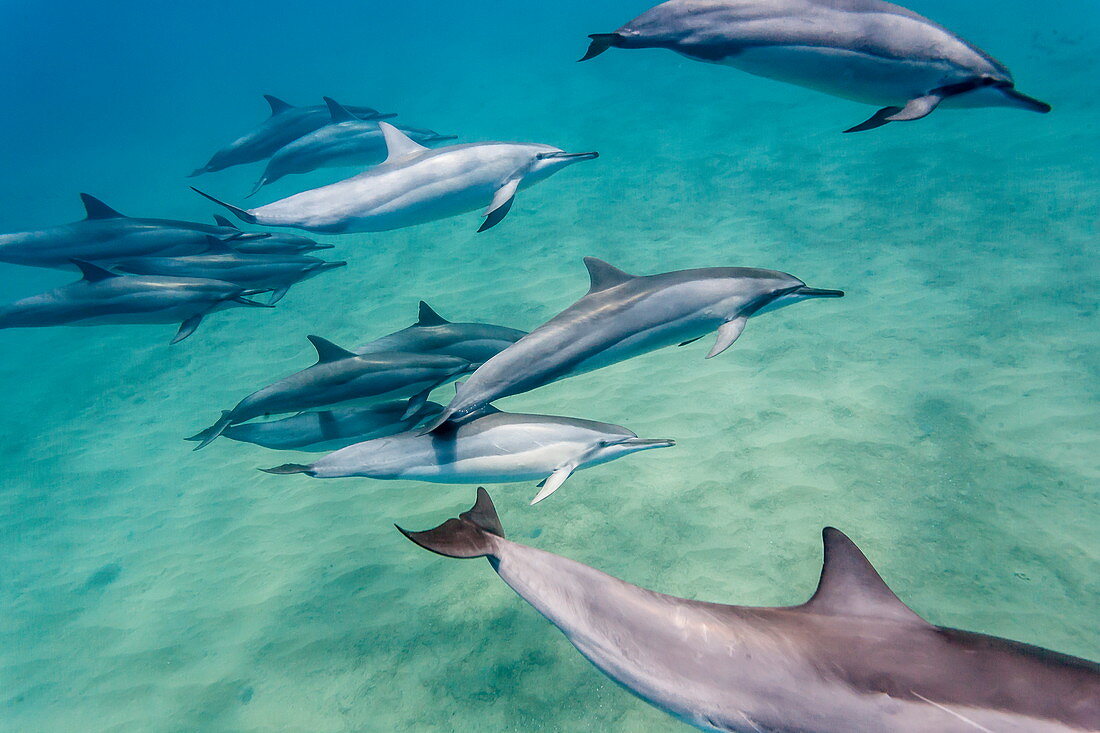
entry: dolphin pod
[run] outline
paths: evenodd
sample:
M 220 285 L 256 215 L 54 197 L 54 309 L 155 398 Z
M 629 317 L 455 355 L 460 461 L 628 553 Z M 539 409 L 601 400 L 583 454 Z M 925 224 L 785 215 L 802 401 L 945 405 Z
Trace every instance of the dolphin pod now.
M 504 413 L 488 406 L 473 419 L 442 434 L 420 435 L 411 432 L 362 442 L 334 452 L 308 465 L 287 464 L 265 471 L 277 474 L 303 473 L 316 478 L 368 477 L 379 479 L 407 479 L 444 483 L 495 483 L 540 480 L 540 490 L 530 504 L 538 503 L 556 491 L 574 471 L 602 464 L 631 453 L 675 445 L 671 439 L 640 439 L 634 432 L 620 426 L 580 419 L 540 415 Z
M 317 353 L 317 361 L 313 366 L 271 384 L 245 397 L 231 410 L 225 411 L 215 424 L 203 432 L 195 451 L 206 447 L 229 427 L 258 417 L 295 412 L 350 402 L 375 403 L 398 399 L 409 399 L 404 414 L 405 418 L 420 410 L 432 390 L 472 370 L 472 366 L 466 360 L 453 357 L 389 352 L 361 355 L 350 352 L 320 337 L 308 336 Z
M 484 207 L 485 220 L 478 231 L 485 231 L 502 221 L 511 207 L 517 191 L 535 184 L 573 163 L 598 157 L 598 153 L 570 153 L 544 144 L 491 142 L 462 144 L 428 149 L 389 123 L 379 121 L 388 155 L 382 164 L 343 181 L 306 191 L 248 211 L 224 202 L 197 189 L 192 190 L 229 210 L 244 222 L 267 226 L 290 227 L 321 233 L 358 233 L 394 230 L 455 216 Z
M 866 131 L 894 122 L 920 120 L 939 107 L 1011 107 L 1045 113 L 1052 107 L 1018 91 L 1009 69 L 985 52 L 946 29 L 913 12 L 883 0 L 670 0 L 649 10 L 612 33 L 595 34 L 582 61 L 596 57 L 609 48 L 666 48 L 695 60 L 738 68 L 752 74 L 802 86 L 847 99 L 882 106 L 871 118 L 845 132 Z
M 270 108 L 270 117 L 256 128 L 235 140 L 215 153 L 206 165 L 191 173 L 191 177 L 261 160 L 270 156 L 287 144 L 325 125 L 330 119 L 329 107 L 322 105 L 303 107 L 294 106 L 272 95 L 263 95 Z M 392 118 L 397 115 L 381 113 L 370 107 L 346 106 L 347 110 L 360 119 L 377 120 Z
M 332 99 L 326 97 L 325 102 L 329 109 L 331 122 L 287 144 L 272 155 L 250 196 L 255 194 L 262 188 L 288 175 L 307 173 L 321 168 L 340 166 L 368 166 L 382 162 L 386 156 L 386 147 L 381 128 L 376 121 L 361 119 Z M 443 135 L 430 130 L 394 125 L 419 144 L 426 145 L 456 139 L 455 135 Z
M 930 624 L 901 602 L 854 543 L 836 528 L 823 530 L 824 562 L 817 590 L 804 605 L 769 608 L 725 605 L 673 597 L 635 586 L 570 559 L 508 541 L 489 495 L 479 488 L 475 507 L 435 528 L 417 533 L 397 528 L 417 545 L 449 558 L 485 557 L 504 582 L 559 629 L 576 649 L 607 676 L 653 706 L 701 730 L 743 733 L 886 733 L 1067 733 L 1100 730 L 1100 665 L 1019 642 Z
M 0 307 L 0 329 L 54 326 L 88 326 L 108 324 L 146 324 L 181 323 L 171 343 L 175 344 L 192 334 L 207 314 L 235 306 L 269 307 L 246 298 L 258 292 L 232 283 L 209 279 L 177 277 L 122 275 L 109 271 L 94 264 L 77 260 L 72 263 L 83 272 L 82 280 Z
M 82 192 L 81 199 L 87 216 L 80 221 L 39 230 L 0 235 L 0 262 L 48 268 L 71 268 L 72 260 L 107 261 L 130 257 L 195 255 L 208 250 L 212 238 L 226 242 L 256 242 L 270 237 L 267 233 L 246 233 L 235 227 L 173 220 L 127 217 L 94 197 Z
M 458 420 L 501 398 L 525 392 L 565 378 L 591 371 L 667 346 L 690 343 L 717 329 L 717 339 L 706 358 L 720 354 L 740 337 L 749 318 L 807 299 L 843 297 L 843 291 L 813 289 L 797 278 L 778 271 L 748 268 L 711 268 L 677 271 L 648 276 L 633 276 L 598 259 L 589 256 L 584 260 L 590 275 L 590 291 L 576 303 L 484 363 L 461 386 L 442 414 L 424 429 L 429 432 L 450 420 Z

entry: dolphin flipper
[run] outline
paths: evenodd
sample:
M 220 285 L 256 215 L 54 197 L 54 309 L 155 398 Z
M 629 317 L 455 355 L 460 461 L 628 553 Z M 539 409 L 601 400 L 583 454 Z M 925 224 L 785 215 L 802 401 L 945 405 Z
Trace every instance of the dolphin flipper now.
M 741 316 L 725 323 L 718 328 L 716 342 L 705 358 L 709 359 L 720 354 L 731 346 L 740 336 L 743 332 L 748 319 L 746 316 Z
M 268 302 L 268 306 L 273 306 L 281 300 L 288 292 L 291 286 L 288 285 L 281 288 L 274 290 Z
M 911 121 L 921 119 L 933 112 L 943 99 L 940 95 L 932 93 L 921 97 L 910 100 L 900 111 L 886 118 L 886 122 Z
M 478 233 L 484 232 L 500 223 L 508 213 L 514 201 L 521 179 L 513 178 L 498 189 L 485 215 L 486 219 L 478 229 Z
M 193 450 L 197 451 L 205 447 L 222 434 L 231 424 L 233 420 L 232 411 L 223 411 L 221 416 L 217 422 L 212 426 L 201 432 L 197 437 L 201 436 L 201 441 Z
M 491 498 L 484 488 L 478 487 L 476 504 L 469 510 L 433 529 L 419 532 L 408 531 L 397 525 L 394 526 L 406 537 L 418 545 L 443 556 L 455 558 L 473 558 L 493 555 L 496 538 L 504 538 L 505 535 Z
M 417 413 L 426 403 L 431 392 L 435 388 L 433 386 L 410 398 L 400 420 L 407 420 Z
M 890 123 L 890 117 L 901 112 L 903 108 L 894 106 L 888 106 L 879 110 L 864 122 L 845 130 L 844 133 L 860 132 L 878 128 Z
M 185 339 L 193 333 L 200 324 L 205 314 L 201 313 L 192 316 L 182 322 L 177 332 L 169 344 L 175 344 Z
M 531 501 L 530 506 L 539 503 L 560 488 L 576 469 L 578 465 L 570 464 L 559 468 L 549 477 L 539 484 L 540 490 Z

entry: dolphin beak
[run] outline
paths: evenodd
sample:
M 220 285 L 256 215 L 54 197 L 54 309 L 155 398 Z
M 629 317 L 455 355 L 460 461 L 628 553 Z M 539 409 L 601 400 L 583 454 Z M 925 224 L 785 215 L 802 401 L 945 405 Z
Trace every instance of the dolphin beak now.
M 794 294 L 809 298 L 837 298 L 844 297 L 845 293 L 841 290 L 819 289 L 806 286 L 801 286 L 792 293 Z
M 671 439 L 656 439 L 628 438 L 619 444 L 635 447 L 639 450 L 645 450 L 649 449 L 671 447 L 675 446 L 675 441 Z
M 575 153 L 557 152 L 539 153 L 537 157 L 542 160 L 549 159 L 560 159 L 572 161 L 591 160 L 599 157 L 599 152 L 594 152 Z
M 333 249 L 335 248 L 335 244 L 321 243 L 315 243 L 309 248 L 314 251 Z
M 323 272 L 341 268 L 347 266 L 347 261 L 334 261 L 332 262 L 325 262 L 318 266 L 316 272 Z
M 1026 109 L 1040 113 L 1049 113 L 1052 109 L 1051 105 L 1035 98 L 1017 91 L 1014 87 L 1003 87 L 1001 92 L 1020 107 Z

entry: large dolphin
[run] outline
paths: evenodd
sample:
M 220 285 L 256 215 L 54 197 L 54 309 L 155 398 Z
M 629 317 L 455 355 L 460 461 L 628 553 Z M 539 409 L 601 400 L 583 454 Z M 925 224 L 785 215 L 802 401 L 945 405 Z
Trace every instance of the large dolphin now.
M 846 132 L 869 130 L 891 122 L 918 120 L 940 107 L 1012 107 L 1047 113 L 1051 106 L 1017 91 L 1010 70 L 985 52 L 946 29 L 903 7 L 881 0 L 671 0 L 649 10 L 612 33 L 591 35 L 592 42 L 582 61 L 597 56 L 608 48 L 668 48 L 692 59 L 734 67 L 756 75 L 807 87 L 850 100 L 884 106 L 869 119 Z
M 308 173 L 322 168 L 344 166 L 369 166 L 382 162 L 386 156 L 386 146 L 381 129 L 375 121 L 362 120 L 334 100 L 325 97 L 331 116 L 330 123 L 285 145 L 270 158 L 250 197 L 264 187 L 288 175 Z M 443 135 L 430 130 L 397 125 L 400 130 L 419 144 L 427 145 L 457 138 L 453 135 Z
M 706 358 L 718 355 L 737 340 L 750 317 L 810 298 L 843 297 L 843 291 L 812 289 L 796 277 L 778 271 L 748 268 L 709 268 L 669 272 L 648 276 L 632 276 L 594 257 L 584 259 L 592 281 L 587 294 L 565 310 L 482 365 L 461 387 L 442 415 L 425 428 L 430 431 L 446 421 L 459 419 L 498 399 L 535 389 L 548 383 L 604 367 L 666 346 L 690 343 L 717 329 L 717 340 Z
M 477 367 L 524 336 L 526 332 L 506 327 L 480 323 L 456 323 L 448 321 L 437 313 L 425 301 L 420 301 L 418 321 L 411 326 L 370 342 L 356 349 L 356 353 L 363 354 L 384 351 L 443 354 L 463 358 Z
M 207 430 L 195 450 L 203 448 L 219 436 L 228 427 L 257 417 L 295 412 L 349 402 L 374 403 L 398 399 L 409 399 L 404 415 L 408 416 L 419 410 L 432 390 L 470 371 L 472 367 L 466 360 L 440 355 L 424 355 L 388 352 L 359 356 L 319 337 L 310 335 L 309 339 L 317 351 L 318 361 L 312 366 L 271 384 L 245 397 L 231 410 L 223 412 L 221 418 Z
M 418 480 L 439 483 L 499 483 L 540 480 L 540 490 L 530 504 L 538 503 L 557 490 L 574 471 L 592 467 L 635 452 L 675 445 L 671 439 L 640 439 L 635 433 L 621 426 L 573 418 L 500 412 L 488 406 L 474 419 L 441 434 L 419 435 L 409 432 L 359 443 L 334 452 L 308 465 L 289 464 L 266 470 L 278 474 L 304 473 L 316 478 L 367 477 L 371 478 Z
M 88 326 L 108 324 L 148 324 L 181 323 L 171 343 L 175 344 L 193 333 L 206 314 L 238 305 L 266 307 L 245 297 L 256 292 L 235 284 L 216 280 L 174 277 L 118 275 L 92 263 L 73 261 L 83 274 L 82 279 L 47 292 L 20 300 L 0 308 L 0 328 L 59 326 Z
M 319 243 L 309 238 L 297 234 L 278 232 L 280 233 L 264 233 L 262 238 L 254 239 L 250 238 L 230 240 L 230 246 L 236 251 L 247 254 L 300 254 L 315 251 L 333 249 L 334 245 L 326 243 Z M 241 231 L 237 225 L 220 215 L 215 215 L 214 219 L 219 227 L 223 227 L 230 230 Z
M 321 105 L 305 107 L 297 107 L 271 95 L 263 95 L 271 110 L 270 117 L 257 127 L 216 152 L 207 164 L 191 173 L 191 177 L 261 160 L 270 156 L 287 144 L 325 125 L 330 119 L 327 106 Z M 372 108 L 348 105 L 348 110 L 361 119 L 374 120 L 393 118 L 396 114 L 383 114 Z
M 73 259 L 88 261 L 109 261 L 127 257 L 150 256 L 174 256 L 198 254 L 208 249 L 211 237 L 224 241 L 241 243 L 261 240 L 270 237 L 267 233 L 246 233 L 236 228 L 174 220 L 127 217 L 90 195 L 83 192 L 80 196 L 87 216 L 80 221 L 38 230 L 0 235 L 0 262 L 40 267 L 69 269 Z
M 215 240 L 206 254 L 177 257 L 143 257 L 113 262 L 114 269 L 131 274 L 215 279 L 238 284 L 248 288 L 273 291 L 269 303 L 273 305 L 283 298 L 293 285 L 327 271 L 344 267 L 348 263 L 341 261 L 329 262 L 306 255 L 243 254 Z
M 574 162 L 598 158 L 598 153 L 569 153 L 544 144 L 491 142 L 460 144 L 431 150 L 419 144 L 388 123 L 380 122 L 389 154 L 384 163 L 355 176 L 333 184 L 310 190 L 246 211 L 195 189 L 199 194 L 230 210 L 243 221 L 268 226 L 293 227 L 315 232 L 336 234 L 387 231 L 450 217 L 485 207 L 485 220 L 478 231 L 485 231 L 500 222 L 506 215 L 518 190 L 535 184 Z
M 274 450 L 295 450 L 317 452 L 334 451 L 357 443 L 407 431 L 440 412 L 443 406 L 433 402 L 427 402 L 414 412 L 408 415 L 408 401 L 391 401 L 375 405 L 302 413 L 278 420 L 243 423 L 226 428 L 220 435 L 233 440 L 250 443 Z M 186 439 L 201 443 L 208 435 L 206 430 Z
M 562 631 L 576 649 L 606 675 L 648 703 L 701 730 L 748 733 L 1078 733 L 1100 730 L 1100 665 L 1027 644 L 929 624 L 899 600 L 852 541 L 835 528 L 824 529 L 824 565 L 816 593 L 803 605 L 771 608 L 724 605 L 672 597 L 629 584 L 581 563 L 507 540 L 488 494 L 481 488 L 474 508 L 428 532 L 402 532 L 418 545 L 449 558 L 486 557 L 505 583 Z

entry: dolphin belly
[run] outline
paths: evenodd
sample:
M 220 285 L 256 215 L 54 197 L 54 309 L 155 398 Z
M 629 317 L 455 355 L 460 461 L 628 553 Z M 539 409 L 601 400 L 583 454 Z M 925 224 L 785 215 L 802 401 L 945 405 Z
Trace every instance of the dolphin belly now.
M 761 45 L 744 48 L 717 62 L 751 74 L 816 90 L 833 96 L 875 105 L 904 105 L 908 100 L 922 96 L 939 87 L 975 76 L 947 62 L 922 59 L 888 58 L 841 48 L 810 46 Z

